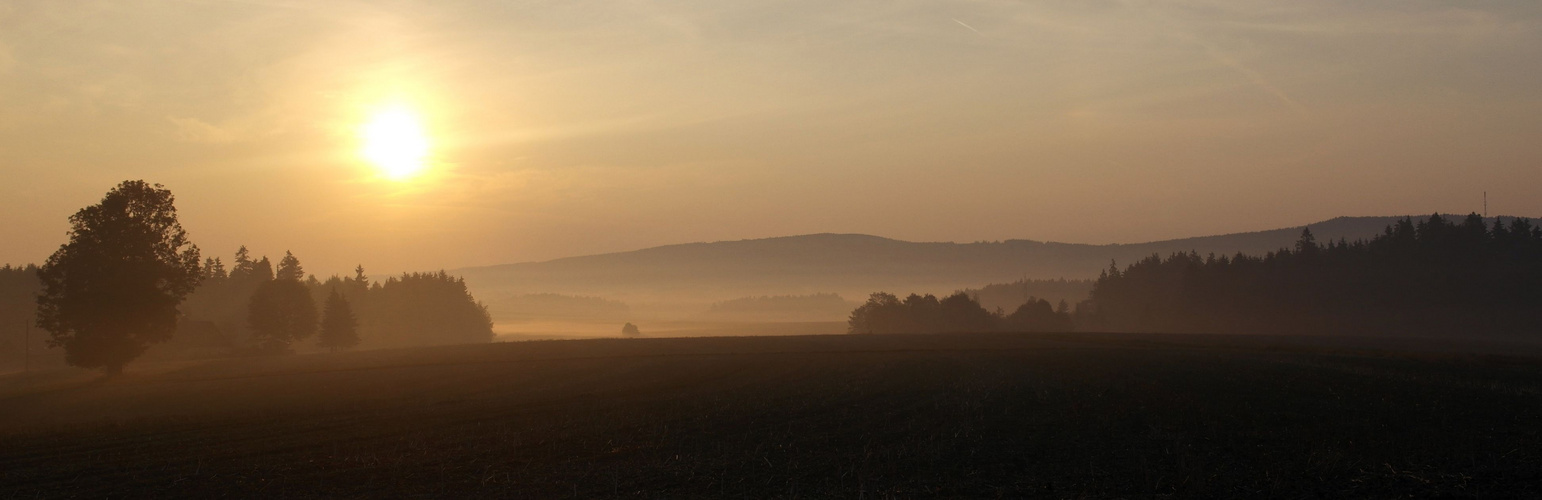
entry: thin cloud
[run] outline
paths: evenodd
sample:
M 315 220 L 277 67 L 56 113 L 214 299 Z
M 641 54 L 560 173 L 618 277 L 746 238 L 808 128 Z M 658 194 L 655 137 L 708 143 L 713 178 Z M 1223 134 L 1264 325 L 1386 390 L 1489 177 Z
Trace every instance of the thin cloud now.
M 1197 36 L 1187 35 L 1186 38 L 1203 48 L 1207 56 L 1212 60 L 1237 72 L 1242 75 L 1257 88 L 1277 99 L 1281 103 L 1302 115 L 1307 114 L 1307 109 L 1257 71 L 1235 59 L 1214 45 L 1207 42 Z
M 953 21 L 975 33 L 984 36 L 979 30 L 968 24 L 962 21 L 955 18 Z

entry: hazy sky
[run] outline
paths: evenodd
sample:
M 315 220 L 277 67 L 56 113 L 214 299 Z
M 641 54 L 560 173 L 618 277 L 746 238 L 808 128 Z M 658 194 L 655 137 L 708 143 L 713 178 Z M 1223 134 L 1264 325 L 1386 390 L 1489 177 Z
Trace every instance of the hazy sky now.
M 1477 211 L 1487 189 L 1493 213 L 1542 216 L 1542 1 L 1323 1 L 569 1 L 0 1 L 0 262 L 39 262 L 63 241 L 67 216 L 126 178 L 163 183 L 176 193 L 184 224 L 206 254 L 229 256 L 240 243 L 270 257 L 292 249 L 314 273 L 343 272 L 357 262 L 376 270 L 433 269 L 553 258 L 681 242 L 854 231 L 911 240 L 973 241 L 1018 238 L 1078 242 L 1130 242 L 1296 225 L 1332 216 Z M 423 175 L 398 182 L 360 158 L 360 129 L 378 110 L 395 107 L 419 115 L 431 145 L 430 167 Z

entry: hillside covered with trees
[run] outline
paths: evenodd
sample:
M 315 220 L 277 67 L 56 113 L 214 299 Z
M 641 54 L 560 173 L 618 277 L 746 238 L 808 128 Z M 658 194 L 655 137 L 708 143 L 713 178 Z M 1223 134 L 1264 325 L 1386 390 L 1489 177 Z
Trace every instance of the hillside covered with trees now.
M 1201 256 L 1194 252 L 1148 257 L 1122 269 L 1112 266 L 1096 282 L 1085 318 L 1084 328 L 1121 331 L 1267 333 L 1478 335 L 1542 332 L 1542 229 L 1521 218 L 1487 225 L 1476 213 L 1456 223 L 1437 214 L 1423 220 L 1401 219 L 1370 240 L 1318 242 L 1310 230 L 1303 230 L 1296 246 L 1259 256 Z
M 1259 255 L 1201 255 L 1194 251 L 1149 256 L 1123 268 L 1111 264 L 1091 286 L 1090 297 L 1072 307 L 1066 299 L 1052 307 L 1050 301 L 1026 295 L 1032 290 L 1073 292 L 1089 283 L 1070 280 L 1020 282 L 961 292 L 941 299 L 913 294 L 903 299 L 887 293 L 877 293 L 850 314 L 849 333 L 903 333 L 1012 331 L 1072 331 L 1327 334 L 1391 334 L 1481 336 L 1542 332 L 1542 229 L 1524 218 L 1495 219 L 1491 225 L 1474 213 L 1457 222 L 1438 214 L 1422 219 L 1402 218 L 1369 239 L 1320 242 L 1309 228 L 1302 230 L 1295 246 Z M 1022 305 L 1004 309 L 999 303 Z

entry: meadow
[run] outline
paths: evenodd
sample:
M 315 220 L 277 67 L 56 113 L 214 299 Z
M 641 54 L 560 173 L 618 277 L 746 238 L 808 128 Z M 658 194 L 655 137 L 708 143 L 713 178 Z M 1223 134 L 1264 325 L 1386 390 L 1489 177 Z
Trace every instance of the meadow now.
M 1542 352 L 1531 344 L 1365 338 L 1057 333 L 1049 334 L 859 335 L 559 340 L 133 365 L 119 378 L 63 368 L 0 376 L 0 498 L 65 497 L 452 497 L 847 498 L 1450 497 L 1536 497 L 1542 494 Z

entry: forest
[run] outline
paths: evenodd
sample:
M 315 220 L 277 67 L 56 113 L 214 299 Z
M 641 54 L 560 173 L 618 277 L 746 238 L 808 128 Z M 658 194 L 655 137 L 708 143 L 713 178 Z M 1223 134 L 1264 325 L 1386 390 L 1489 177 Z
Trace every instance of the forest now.
M 1047 300 L 1027 295 L 1029 289 L 1075 291 L 1084 281 L 1024 281 L 955 293 L 941 299 L 913 294 L 903 299 L 889 293 L 877 293 L 850 314 L 848 333 L 984 332 L 989 331 L 1096 331 L 1185 333 L 1392 334 L 1488 336 L 1535 332 L 1542 328 L 1542 229 L 1526 219 L 1497 220 L 1490 226 L 1476 213 L 1456 222 L 1437 214 L 1422 219 L 1404 218 L 1369 240 L 1319 242 L 1307 227 L 1294 246 L 1261 255 L 1203 256 L 1190 252 L 1151 256 L 1122 268 L 1113 264 L 1091 283 L 1090 297 L 1072 307 L 1064 298 L 1053 308 Z M 1009 314 L 998 305 L 994 311 L 981 304 L 986 300 L 996 302 L 1025 300 Z
M 1081 328 L 1112 331 L 1252 333 L 1494 335 L 1537 332 L 1542 322 L 1542 229 L 1522 218 L 1488 225 L 1475 213 L 1456 223 L 1438 214 L 1418 221 L 1406 217 L 1370 240 L 1318 242 L 1307 227 L 1294 247 L 1258 256 L 1201 256 L 1192 252 L 1146 258 L 1121 269 L 1113 265 L 1095 281 L 1087 311 L 1077 310 Z
M 1005 331 L 1010 332 L 1064 332 L 1075 330 L 1069 304 L 1063 300 L 1054 308 L 1047 300 L 1031 297 L 1009 314 L 985 309 L 975 298 L 961 291 L 940 299 L 933 295 L 911 294 L 903 299 L 892 294 L 881 292 L 872 294 L 868 301 L 853 311 L 848 321 L 848 334 L 907 334 Z
M 1042 299 L 1050 303 L 1066 301 L 1074 304 L 1086 299 L 1094 283 L 1093 279 L 1029 279 L 1025 278 L 1008 283 L 994 283 L 975 289 L 962 290 L 988 310 L 1012 310 L 1030 300 Z
M 218 355 L 321 349 L 322 318 L 330 295 L 335 291 L 347 304 L 356 320 L 357 345 L 370 348 L 486 342 L 493 340 L 492 323 L 484 307 L 469 293 L 463 280 L 441 272 L 408 273 L 372 281 L 360 266 L 351 277 L 333 276 L 325 280 L 304 273 L 297 258 L 289 254 L 294 270 L 275 269 L 269 257 L 253 258 L 244 246 L 236 252 L 228 270 L 222 258 L 204 259 L 199 284 L 179 307 L 181 316 L 173 336 L 155 352 L 176 355 Z M 0 366 L 21 365 L 25 340 L 30 336 L 33 362 L 58 354 L 47 349 L 47 332 L 31 324 L 36 321 L 37 295 L 41 289 L 36 266 L 6 266 L 0 267 Z M 316 328 L 302 331 L 301 337 L 277 342 L 254 329 L 253 318 L 254 297 L 271 296 L 289 281 L 305 302 L 300 308 L 310 307 Z
M 295 281 L 311 303 L 320 307 L 334 291 L 348 303 L 358 320 L 359 343 L 369 347 L 388 347 L 489 342 L 493 337 L 491 320 L 484 307 L 473 298 L 462 280 L 442 272 L 408 273 L 372 282 L 360 265 L 351 277 L 333 276 L 323 281 L 313 275 L 305 276 L 294 255 L 287 255 L 283 261 L 293 261 L 294 270 L 288 272 L 282 261 L 276 273 L 267 257 L 253 258 L 244 245 L 236 253 L 229 271 L 220 258 L 205 258 L 200 285 L 186 300 L 181 309 L 185 318 L 183 330 L 212 327 L 236 346 L 261 348 L 241 342 L 257 333 L 254 329 L 254 307 L 261 307 L 261 297 L 276 284 Z

